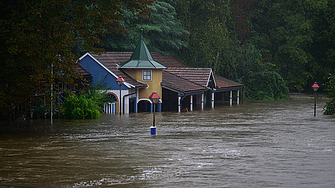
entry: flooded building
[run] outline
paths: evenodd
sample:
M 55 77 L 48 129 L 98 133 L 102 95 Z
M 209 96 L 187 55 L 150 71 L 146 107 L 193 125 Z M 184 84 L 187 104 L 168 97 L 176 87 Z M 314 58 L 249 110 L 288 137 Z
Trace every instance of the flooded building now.
M 239 98 L 243 85 L 214 74 L 212 68 L 195 68 L 189 66 L 173 55 L 163 55 L 159 53 L 150 53 L 142 37 L 133 52 L 109 52 L 98 54 L 87 53 L 81 57 L 79 63 L 83 68 L 89 72 L 93 80 L 93 84 L 98 82 L 101 78 L 105 78 L 106 86 L 111 88 L 107 92 L 116 102 L 105 106 L 105 113 L 126 113 L 148 111 L 153 111 L 153 105 L 149 98 L 150 94 L 155 91 L 161 98 L 157 105 L 157 111 L 191 111 L 195 108 L 204 108 L 206 104 L 210 104 L 214 109 L 215 100 L 224 101 L 224 92 L 229 92 L 229 97 L 230 105 L 233 105 L 233 91 L 236 91 L 236 104 L 240 103 Z M 125 80 L 122 85 L 118 85 L 117 79 L 121 77 Z

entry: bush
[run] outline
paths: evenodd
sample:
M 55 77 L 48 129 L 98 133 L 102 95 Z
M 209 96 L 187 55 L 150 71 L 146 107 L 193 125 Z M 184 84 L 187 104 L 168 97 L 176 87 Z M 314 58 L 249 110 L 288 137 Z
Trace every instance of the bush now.
M 99 118 L 101 109 L 99 106 L 97 101 L 95 101 L 82 91 L 80 91 L 77 95 L 68 91 L 66 94 L 67 97 L 63 104 L 64 114 L 64 118 L 69 119 L 95 119 Z
M 108 88 L 103 84 L 102 84 L 106 77 L 101 81 L 100 80 L 93 86 L 95 87 L 90 87 L 90 86 L 85 89 L 80 90 L 75 94 L 71 92 L 66 92 L 66 99 L 63 104 L 64 118 L 69 119 L 95 119 L 99 118 L 101 112 L 103 112 L 103 107 L 104 103 L 108 102 L 112 102 L 106 93 Z
M 289 92 L 282 77 L 276 72 L 274 71 L 258 71 L 260 72 L 256 72 L 249 75 L 250 81 L 249 79 L 247 83 L 243 83 L 246 85 L 246 95 L 247 95 L 249 99 L 262 100 L 275 100 L 288 99 L 288 94 Z
M 333 74 L 329 74 L 328 81 L 325 85 L 326 87 L 327 94 L 327 98 L 328 98 L 332 99 L 328 102 L 326 102 L 326 106 L 325 104 L 323 111 L 324 110 L 323 114 L 326 115 L 331 115 L 335 114 L 335 75 Z

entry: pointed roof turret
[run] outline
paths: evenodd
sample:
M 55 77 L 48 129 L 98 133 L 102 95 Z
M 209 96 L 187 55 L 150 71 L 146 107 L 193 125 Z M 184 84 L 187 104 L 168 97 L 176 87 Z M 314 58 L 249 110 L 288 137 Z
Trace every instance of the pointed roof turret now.
M 165 69 L 166 67 L 159 63 L 154 60 L 151 55 L 147 47 L 144 42 L 142 34 L 141 33 L 141 38 L 137 44 L 137 45 L 130 59 L 122 64 L 121 68 L 124 69 L 128 68 L 135 69 Z

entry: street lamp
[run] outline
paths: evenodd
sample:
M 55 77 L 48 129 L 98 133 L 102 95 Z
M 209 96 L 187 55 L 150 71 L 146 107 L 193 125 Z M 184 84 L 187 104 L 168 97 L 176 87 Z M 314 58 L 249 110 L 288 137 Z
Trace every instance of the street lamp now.
M 149 98 L 153 103 L 153 126 L 151 128 L 151 135 L 155 135 L 156 134 L 155 119 L 155 106 L 158 102 L 160 98 L 158 94 L 154 91 L 149 97 Z
M 119 76 L 119 77 L 116 81 L 120 87 L 120 91 L 119 102 L 119 111 L 121 117 L 121 87 L 125 80 L 121 77 L 123 76 Z
M 316 93 L 319 87 L 316 81 L 312 86 L 313 89 L 315 93 L 314 109 L 314 118 L 316 115 Z

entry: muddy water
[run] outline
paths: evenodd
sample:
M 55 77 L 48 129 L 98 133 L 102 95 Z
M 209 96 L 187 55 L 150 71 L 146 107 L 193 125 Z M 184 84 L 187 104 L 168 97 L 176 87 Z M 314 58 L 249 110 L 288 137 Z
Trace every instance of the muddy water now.
M 231 188 L 252 187 L 256 188 L 263 187 L 307 187 L 324 188 L 335 187 L 335 116 L 322 116 L 322 109 L 325 103 L 325 99 L 319 99 L 317 106 L 317 117 L 313 117 L 313 110 L 314 101 L 313 97 L 303 97 L 296 96 L 289 101 L 247 101 L 242 105 L 226 105 L 185 113 L 168 112 L 156 113 L 157 137 L 151 137 L 149 128 L 152 122 L 152 113 L 143 113 L 124 115 L 104 115 L 98 120 L 56 120 L 52 126 L 48 120 L 37 120 L 1 125 L 0 142 L 0 187 L 161 187 L 227 187 Z

